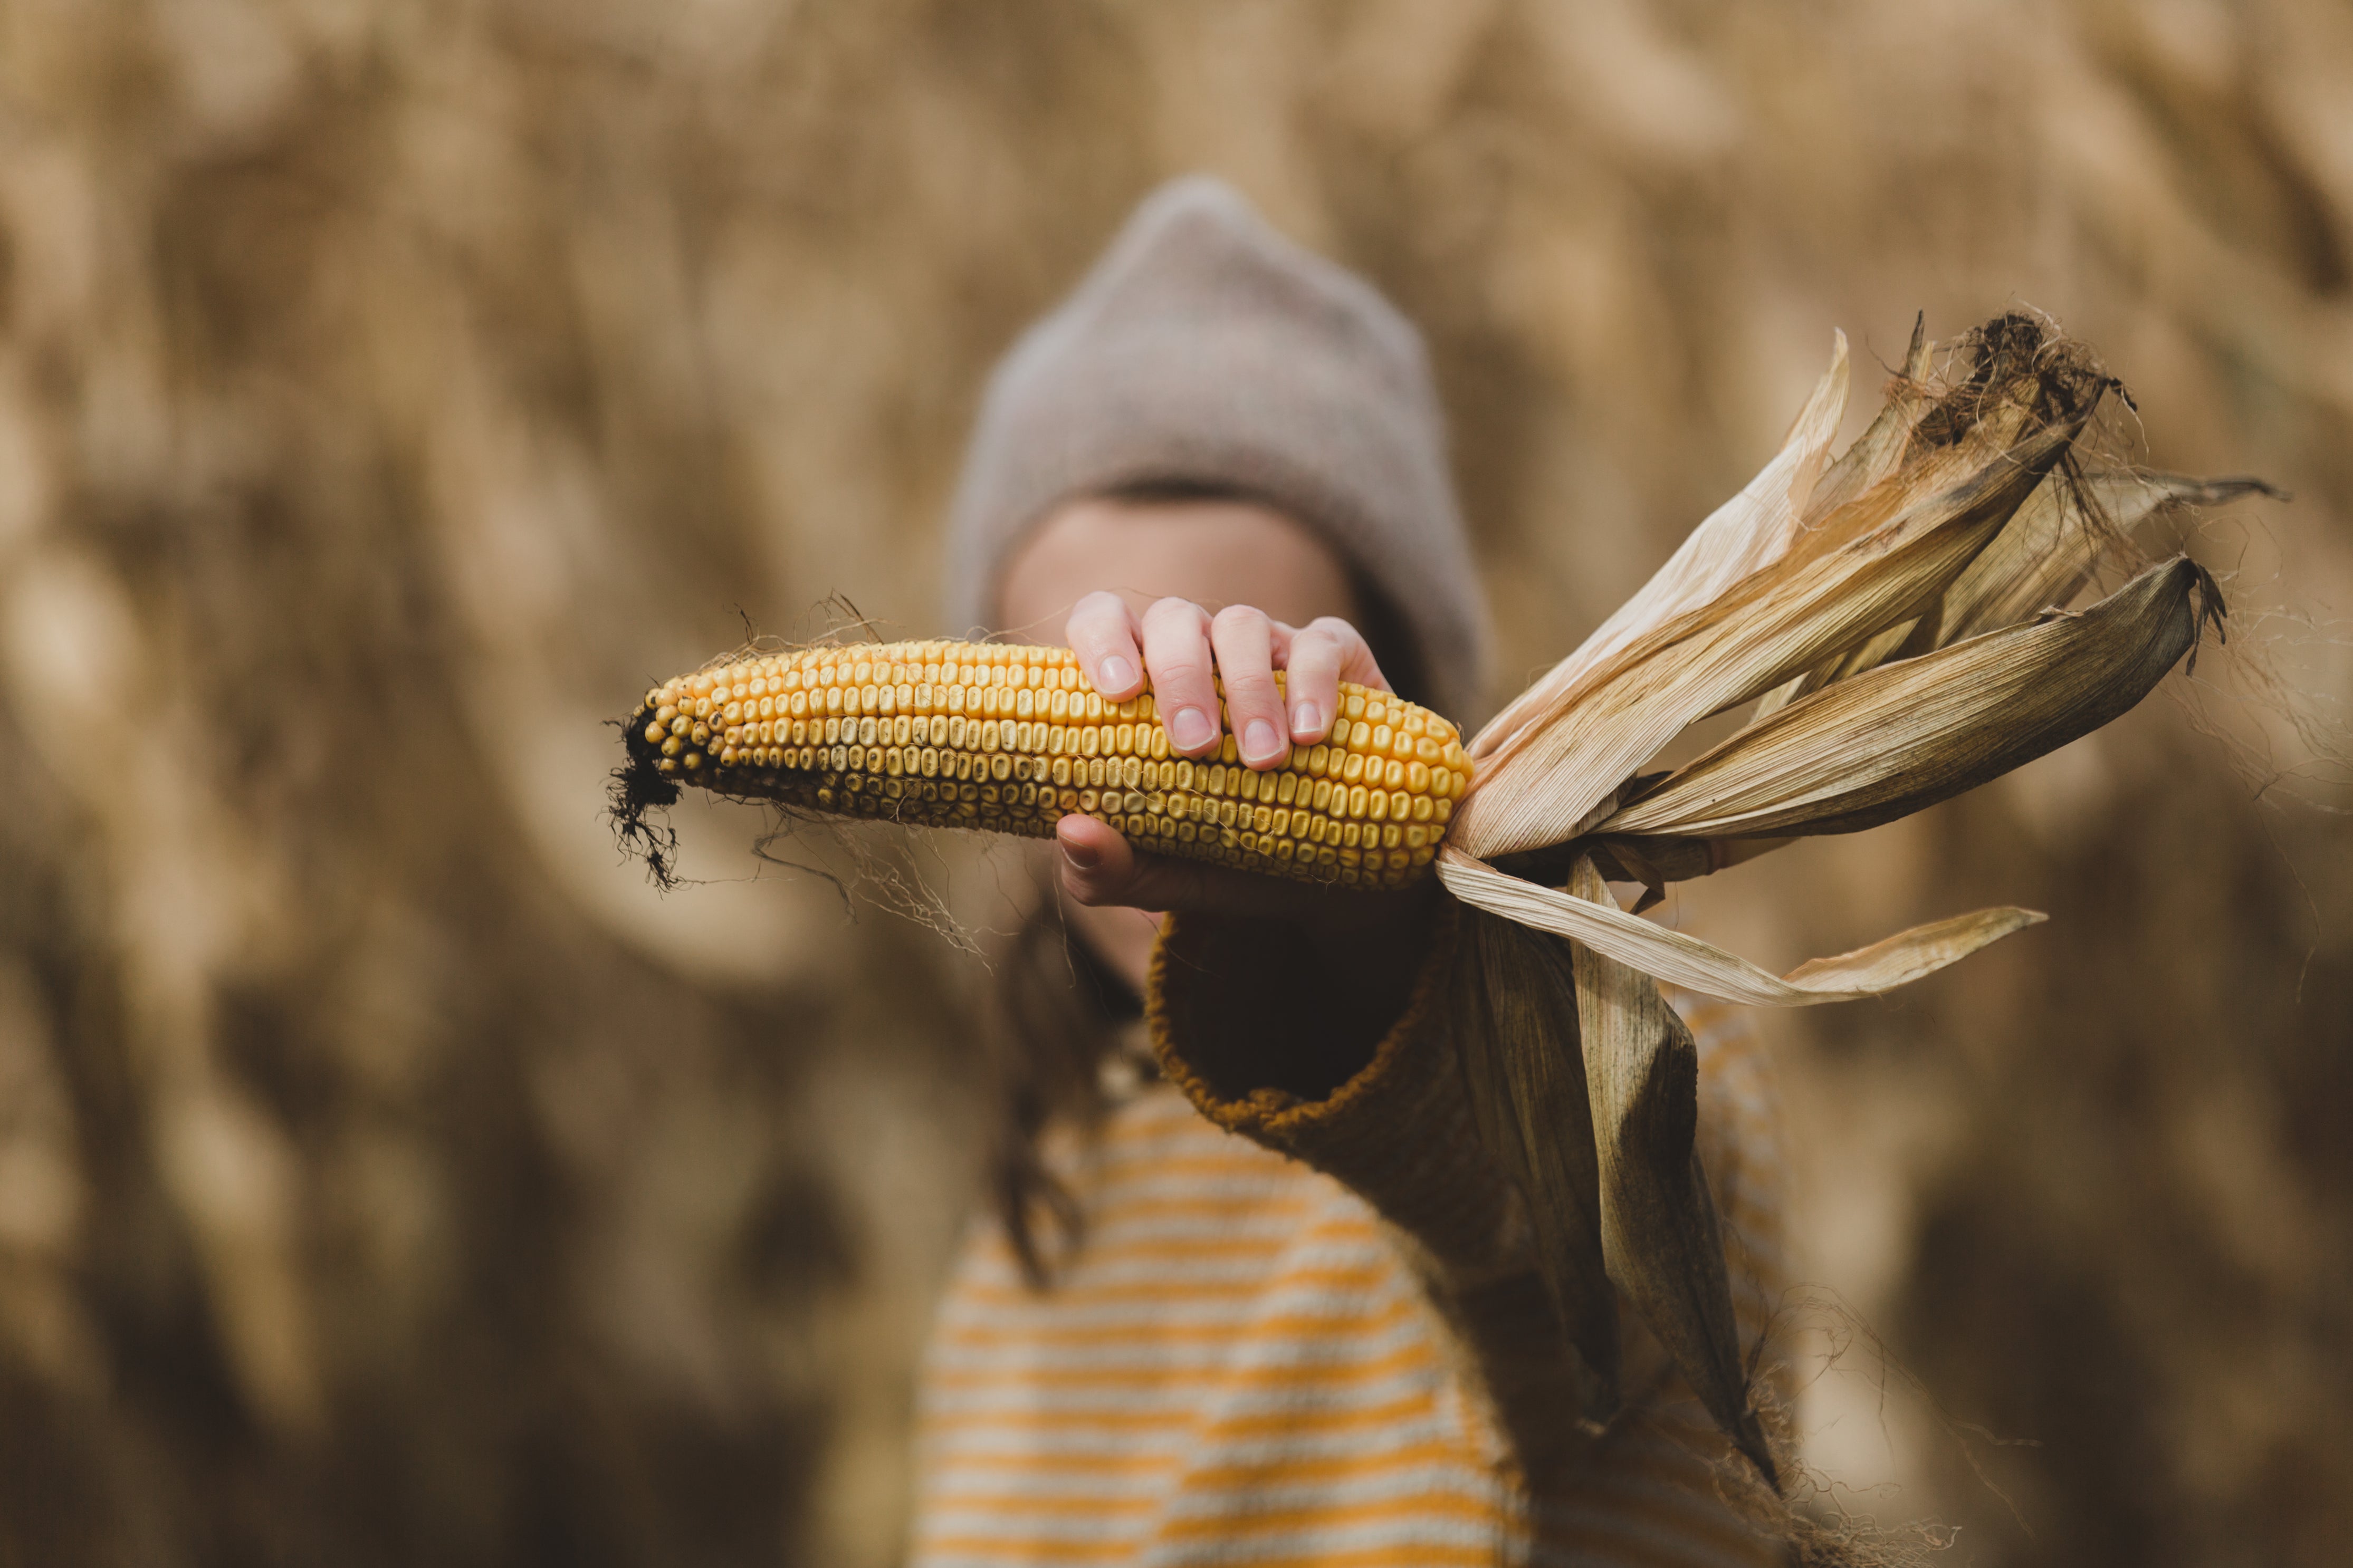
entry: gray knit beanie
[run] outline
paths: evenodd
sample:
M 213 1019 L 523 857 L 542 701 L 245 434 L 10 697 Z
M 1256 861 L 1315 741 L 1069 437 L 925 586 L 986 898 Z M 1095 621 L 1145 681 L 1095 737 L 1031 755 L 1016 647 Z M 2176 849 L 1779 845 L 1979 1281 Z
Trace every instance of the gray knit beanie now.
M 1191 176 L 1165 185 L 1144 202 L 1090 275 L 1059 309 L 1032 326 L 993 374 L 951 516 L 947 588 L 949 623 L 960 632 L 991 622 L 1002 568 L 1027 531 L 1069 500 L 1143 486 L 1206 486 L 1257 497 L 1324 535 L 1411 634 L 1431 705 L 1462 723 L 1480 718 L 1486 647 L 1484 605 L 1448 471 L 1442 419 L 1419 333 L 1366 282 L 1275 234 L 1236 191 L 1211 177 Z

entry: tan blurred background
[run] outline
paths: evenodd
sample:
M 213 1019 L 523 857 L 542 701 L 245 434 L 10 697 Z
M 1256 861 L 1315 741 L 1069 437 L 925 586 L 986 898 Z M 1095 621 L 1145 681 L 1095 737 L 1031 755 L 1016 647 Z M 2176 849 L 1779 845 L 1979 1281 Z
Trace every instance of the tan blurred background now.
M 805 631 L 830 593 L 913 635 L 936 630 L 936 525 L 987 367 L 1159 178 L 1199 167 L 1233 178 L 1286 230 L 1371 275 L 1430 334 L 1512 679 L 1567 649 L 1772 451 L 1842 325 L 1857 348 L 1852 435 L 1922 308 L 1936 336 L 2030 304 L 2098 346 L 2139 399 L 2136 457 L 2165 468 L 2263 474 L 2296 494 L 2208 524 L 2194 541 L 2324 722 L 2344 721 L 2353 593 L 2353 14 L 2338 0 L 2105 0 L 1120 3 L 872 0 L 0 0 L 0 1564 L 888 1564 L 902 1548 L 911 1370 L 977 1147 L 968 962 L 929 933 L 752 860 L 749 813 L 681 810 L 692 888 L 663 899 L 618 857 L 598 813 L 616 716 L 654 679 L 761 630 Z M 1866 837 L 1807 845 L 1681 895 L 1675 914 L 1777 965 L 1981 902 L 2032 903 L 2054 921 L 1893 1002 L 1766 1019 L 1784 1066 L 1805 1199 L 1793 1310 L 1816 1499 L 1981 1564 L 2327 1563 L 2353 1558 L 2353 845 L 2312 770 L 2259 793 L 2179 701 L 2163 701 L 1969 799 Z M 2214 692 L 2209 713 L 2294 769 L 2295 737 Z M 1002 864 L 957 849 L 933 868 L 977 910 Z

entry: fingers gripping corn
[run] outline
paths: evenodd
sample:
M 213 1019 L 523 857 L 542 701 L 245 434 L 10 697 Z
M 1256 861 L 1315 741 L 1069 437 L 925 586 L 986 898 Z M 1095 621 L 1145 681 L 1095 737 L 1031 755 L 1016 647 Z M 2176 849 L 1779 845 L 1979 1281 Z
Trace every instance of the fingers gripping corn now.
M 1283 766 L 1259 773 L 1240 763 L 1229 724 L 1219 754 L 1192 760 L 1172 752 L 1149 694 L 1114 704 L 1096 694 L 1068 649 L 933 641 L 825 647 L 745 656 L 653 689 L 628 725 L 633 765 L 669 781 L 825 813 L 1046 837 L 1061 816 L 1081 812 L 1119 827 L 1141 849 L 1236 868 L 1357 887 L 1403 888 L 1427 872 L 1472 771 L 1458 732 L 1446 720 L 1388 693 L 1343 683 L 1341 712 L 1325 744 L 1294 748 Z

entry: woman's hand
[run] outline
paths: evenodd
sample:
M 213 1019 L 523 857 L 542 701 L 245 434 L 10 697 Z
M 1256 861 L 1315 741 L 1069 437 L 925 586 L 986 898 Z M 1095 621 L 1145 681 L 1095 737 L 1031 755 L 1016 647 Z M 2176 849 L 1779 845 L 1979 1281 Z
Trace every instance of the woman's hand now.
M 1077 603 L 1066 626 L 1067 641 L 1105 700 L 1124 700 L 1150 687 L 1173 753 L 1196 758 L 1215 754 L 1223 737 L 1215 677 L 1221 677 L 1238 750 L 1246 765 L 1261 772 L 1283 765 L 1293 748 L 1323 742 L 1337 717 L 1339 682 L 1345 679 L 1385 690 L 1388 686 L 1363 637 L 1347 621 L 1326 616 L 1295 628 L 1247 606 L 1230 606 L 1213 616 L 1188 599 L 1162 598 L 1138 616 L 1114 593 L 1093 593 Z M 1403 892 L 1376 892 L 1324 887 L 1135 851 L 1116 829 L 1095 818 L 1071 814 L 1058 824 L 1062 889 L 1079 905 L 1201 912 L 1296 921 L 1320 950 L 1352 972 L 1367 963 L 1392 964 L 1420 939 L 1432 910 L 1429 886 Z M 1285 691 L 1278 691 L 1272 676 L 1286 670 Z
M 1282 766 L 1293 745 L 1314 745 L 1326 738 L 1336 717 L 1338 685 L 1344 679 L 1385 690 L 1389 688 L 1363 637 L 1346 621 L 1328 616 L 1296 628 L 1248 606 L 1231 605 L 1213 616 L 1190 600 L 1164 597 L 1137 616 L 1119 595 L 1097 591 L 1076 603 L 1066 626 L 1066 639 L 1104 700 L 1124 700 L 1145 690 L 1146 674 L 1174 752 L 1196 759 L 1216 752 L 1222 736 L 1214 676 L 1222 676 L 1239 754 L 1255 771 Z M 1272 673 L 1286 670 L 1287 692 L 1278 692 Z

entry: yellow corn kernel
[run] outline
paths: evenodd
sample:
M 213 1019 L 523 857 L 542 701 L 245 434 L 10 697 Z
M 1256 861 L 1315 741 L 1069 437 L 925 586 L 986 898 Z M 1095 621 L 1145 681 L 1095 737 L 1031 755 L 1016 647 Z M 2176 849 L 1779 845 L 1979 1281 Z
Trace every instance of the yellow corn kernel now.
M 1394 697 L 1344 682 L 1339 717 L 1326 743 L 1293 750 L 1279 770 L 1255 771 L 1241 764 L 1229 721 L 1218 753 L 1198 761 L 1171 754 L 1151 694 L 1106 703 L 1067 649 L 923 641 L 751 655 L 670 681 L 649 692 L 625 731 L 634 767 L 716 791 L 823 813 L 1049 837 L 1060 816 L 1076 812 L 1106 820 L 1152 851 L 1306 880 L 1398 889 L 1426 874 L 1472 770 L 1454 725 Z

